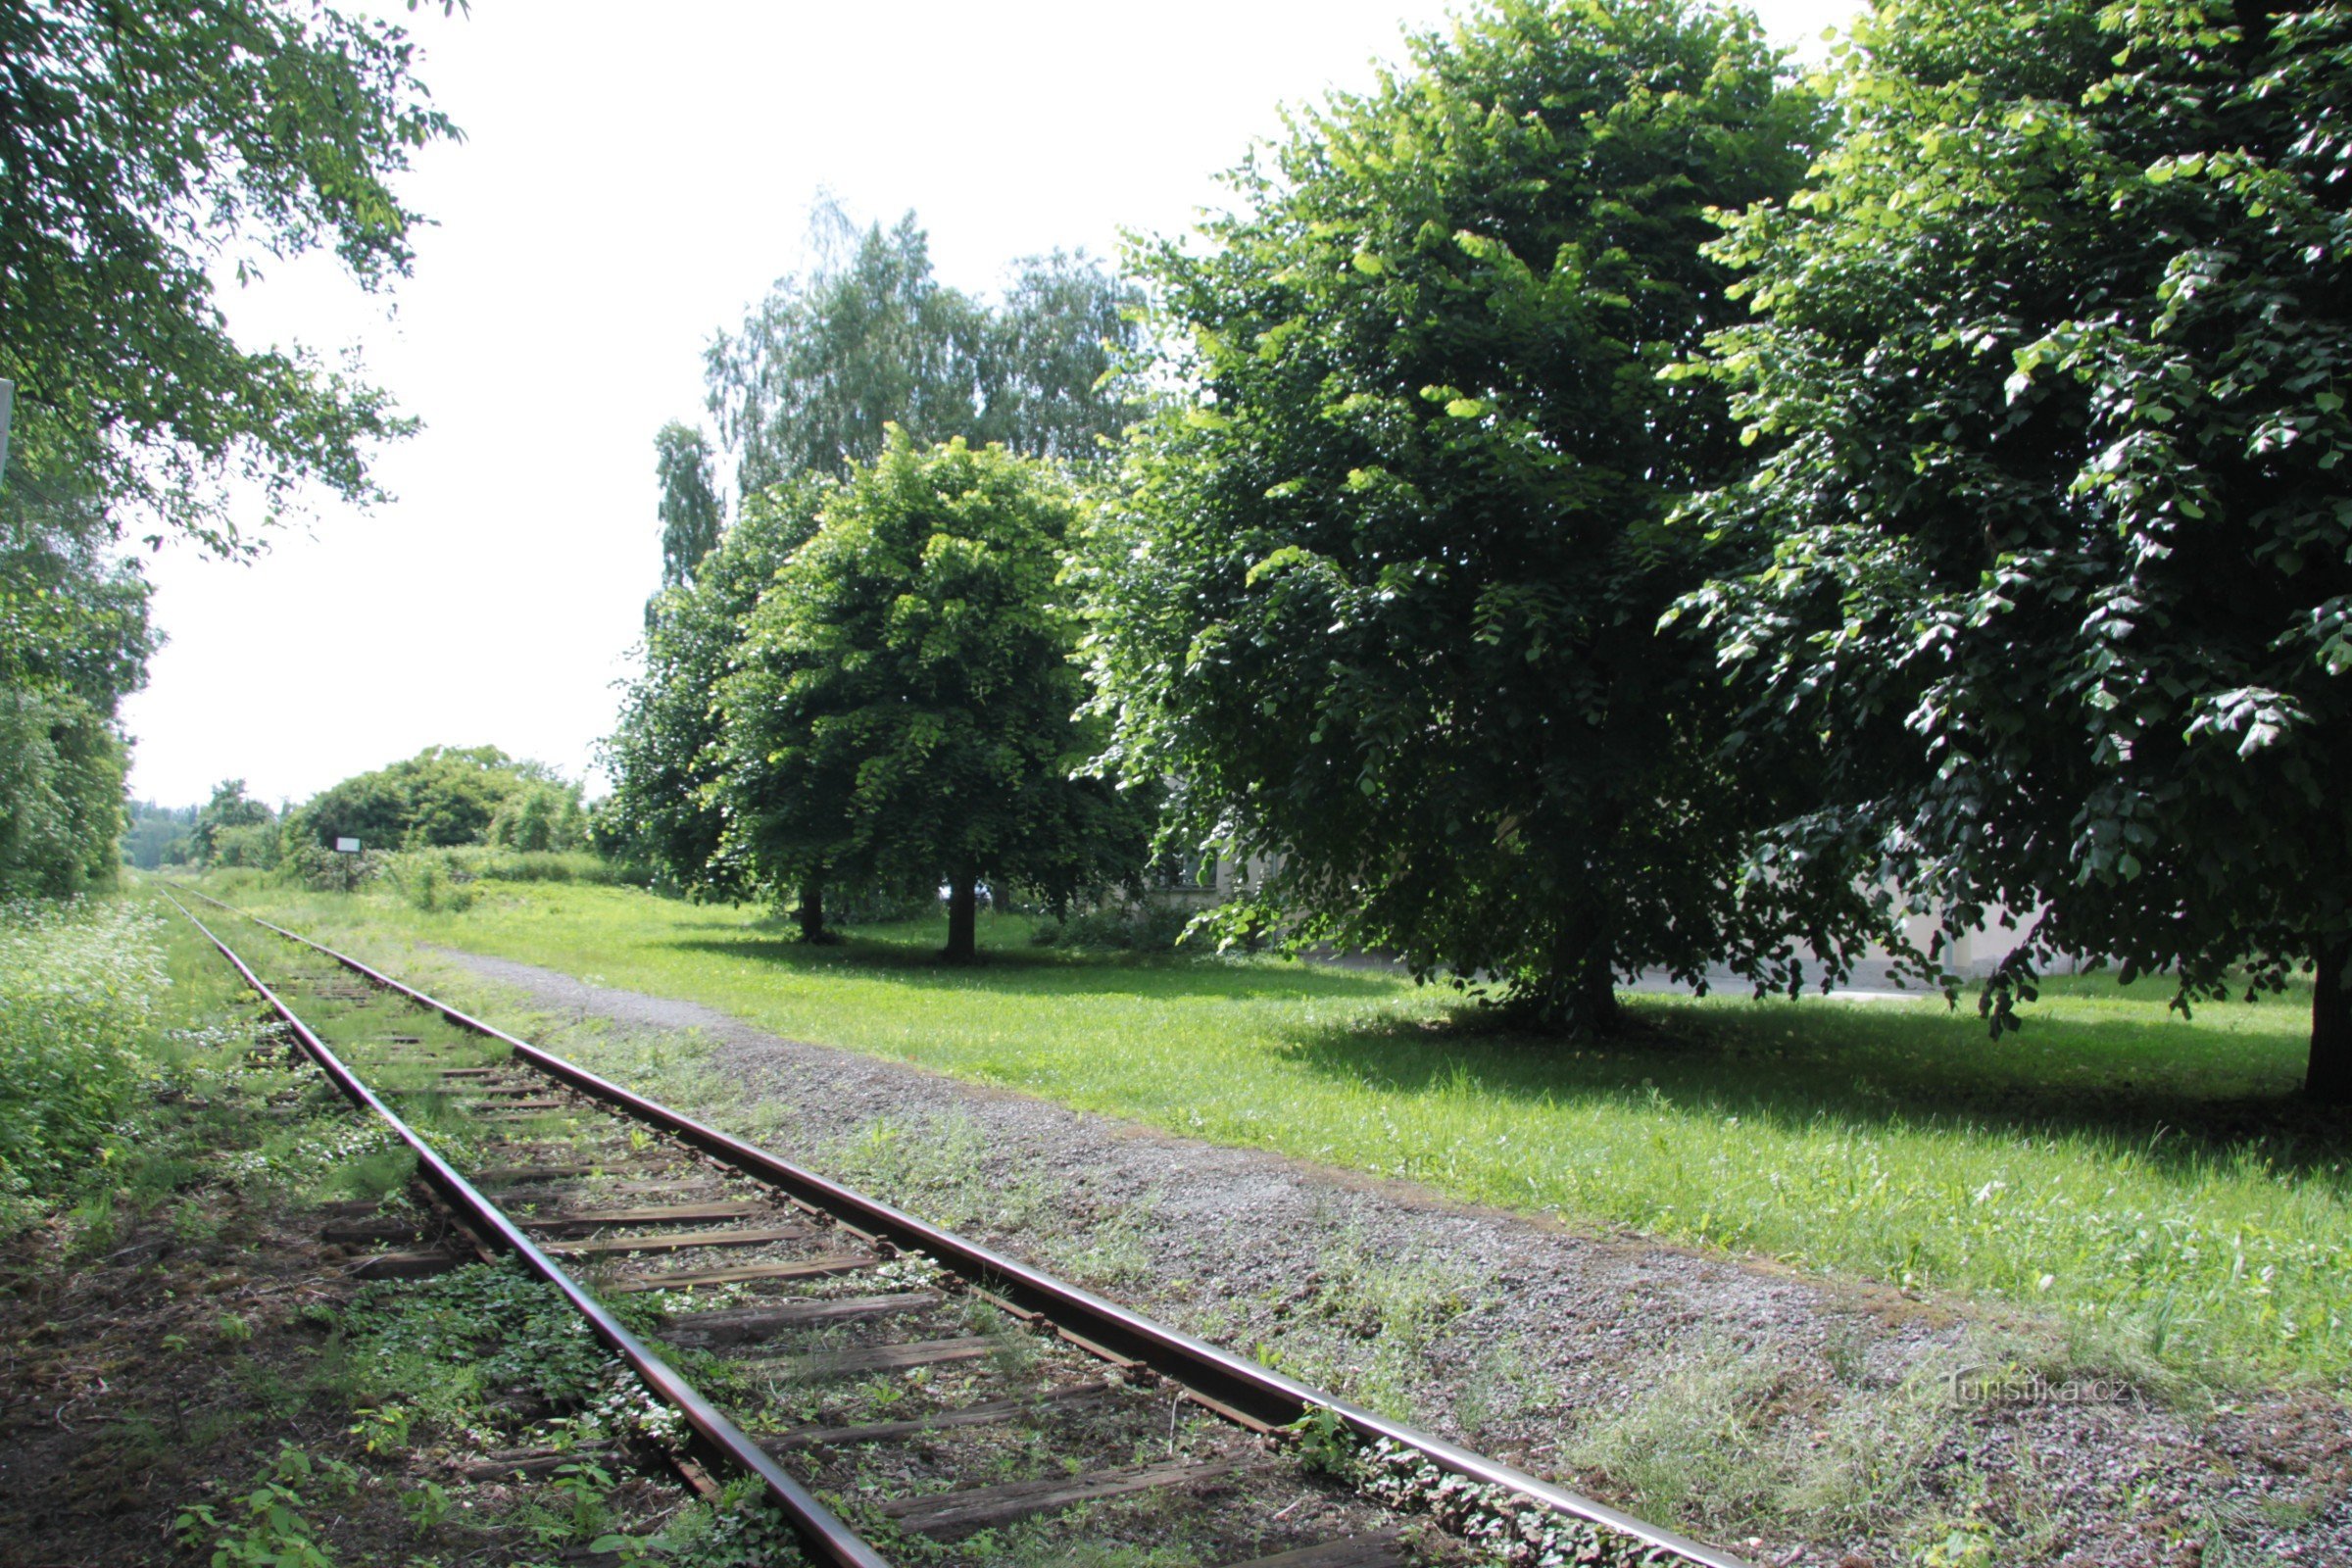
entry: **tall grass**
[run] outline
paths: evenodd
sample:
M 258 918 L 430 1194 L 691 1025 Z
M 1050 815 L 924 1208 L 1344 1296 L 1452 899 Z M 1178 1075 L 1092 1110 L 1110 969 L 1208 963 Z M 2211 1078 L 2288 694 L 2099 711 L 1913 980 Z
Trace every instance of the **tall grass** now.
M 97 1150 L 128 1102 L 140 1074 L 138 1051 L 168 981 L 154 914 L 124 900 L 86 900 L 62 903 L 16 903 L 0 906 L 0 1227 L 15 1229 Z
M 2284 1380 L 2352 1387 L 2352 1134 L 2295 1106 L 2309 994 L 2199 1009 L 2193 1021 L 2166 1011 L 2163 988 L 2088 980 L 2054 987 L 2022 1034 L 1992 1042 L 1973 1014 L 1931 1002 L 1632 998 L 1636 1037 L 1598 1051 L 1503 1033 L 1394 974 L 1267 960 L 1091 956 L 1032 948 L 1017 916 L 985 918 L 991 961 L 971 971 L 935 968 L 937 924 L 869 930 L 842 948 L 804 948 L 750 911 L 684 905 L 623 889 L 541 884 L 499 891 L 466 914 L 424 914 L 385 901 L 310 899 L 278 911 L 409 964 L 402 938 L 494 954 L 626 987 L 702 1001 L 782 1035 L 859 1050 L 1199 1136 L 1421 1182 L 1458 1198 L 1770 1257 L 1803 1270 L 2008 1304 L 2061 1330 L 2082 1356 L 2162 1365 L 2220 1386 Z

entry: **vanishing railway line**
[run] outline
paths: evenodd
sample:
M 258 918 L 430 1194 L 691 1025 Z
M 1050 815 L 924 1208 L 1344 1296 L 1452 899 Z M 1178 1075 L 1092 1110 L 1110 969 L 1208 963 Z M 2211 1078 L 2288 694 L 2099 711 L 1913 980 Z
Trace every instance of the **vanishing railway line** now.
M 706 1490 L 712 1472 L 755 1477 L 809 1559 L 846 1568 L 892 1562 L 891 1547 L 931 1562 L 984 1529 L 1067 1527 L 1075 1541 L 1184 1542 L 1201 1561 L 1257 1568 L 1399 1568 L 1415 1562 L 1649 1563 L 1743 1568 L 1740 1560 L 1336 1398 L 1126 1310 L 645 1099 L 320 945 L 199 893 L 194 895 L 283 939 L 271 983 L 175 898 L 173 902 L 263 999 L 294 1045 L 353 1102 L 382 1120 L 413 1152 L 431 1208 L 421 1223 L 373 1216 L 329 1229 L 329 1239 L 378 1247 L 356 1269 L 373 1278 L 429 1272 L 509 1255 L 557 1291 L 676 1422 L 675 1463 Z M 649 1343 L 604 1301 L 651 1290 L 696 1305 L 664 1318 Z M 732 1416 L 674 1367 L 666 1346 L 723 1356 Z

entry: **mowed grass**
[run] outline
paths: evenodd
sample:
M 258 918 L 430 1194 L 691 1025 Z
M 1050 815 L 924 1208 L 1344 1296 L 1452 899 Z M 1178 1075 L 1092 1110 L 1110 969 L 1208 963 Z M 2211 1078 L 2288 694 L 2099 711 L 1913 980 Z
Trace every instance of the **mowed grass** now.
M 1423 1183 L 1461 1200 L 1556 1213 L 1570 1223 L 1766 1254 L 1802 1269 L 2016 1305 L 2062 1328 L 2082 1363 L 2152 1366 L 2222 1391 L 2276 1383 L 2352 1387 L 2352 1136 L 2297 1105 L 2309 993 L 2171 1014 L 2161 982 L 2124 990 L 2104 976 L 2053 984 L 2023 1033 L 1993 1043 L 1972 1009 L 1923 1001 L 1635 997 L 1636 1038 L 1604 1050 L 1502 1033 L 1453 996 L 1382 971 L 1256 958 L 1093 956 L 1030 948 L 1016 916 L 982 919 L 989 962 L 968 971 L 933 967 L 939 926 L 874 929 L 836 949 L 807 949 L 753 910 L 688 905 L 618 887 L 497 885 L 468 912 L 427 915 L 381 898 L 340 899 L 245 888 L 234 896 L 294 925 L 396 959 L 403 939 L 503 956 L 622 987 L 701 1001 L 776 1033 L 868 1053 L 1199 1136 Z

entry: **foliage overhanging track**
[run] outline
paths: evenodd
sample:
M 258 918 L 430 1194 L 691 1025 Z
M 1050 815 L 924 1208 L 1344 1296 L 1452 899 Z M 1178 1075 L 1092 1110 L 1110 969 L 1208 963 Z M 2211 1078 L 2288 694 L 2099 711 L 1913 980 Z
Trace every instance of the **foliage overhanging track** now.
M 927 1258 L 986 1301 L 1116 1367 L 1165 1379 L 1181 1396 L 1255 1433 L 1267 1434 L 1323 1410 L 1362 1444 L 1385 1444 L 1452 1477 L 1501 1492 L 1520 1504 L 1595 1528 L 1650 1561 L 1677 1561 L 1704 1568 L 1748 1568 L 1740 1559 L 1341 1399 L 1150 1320 L 660 1104 L 460 1010 L 351 957 L 192 888 L 182 889 L 328 960 L 368 983 L 510 1052 L 513 1060 L 744 1177 L 883 1251 L 899 1250 Z M 224 942 L 172 900 L 287 1025 L 302 1048 L 349 1099 L 383 1118 L 417 1155 L 420 1174 L 485 1241 L 513 1253 L 557 1289 L 655 1396 L 681 1411 L 703 1453 L 759 1478 L 801 1539 L 823 1563 L 880 1565 L 886 1561 L 774 1462 L 766 1447 L 734 1424 L 607 1310 L 513 1219 L 474 1187 L 349 1069 Z M 845 1268 L 880 1261 L 851 1257 Z

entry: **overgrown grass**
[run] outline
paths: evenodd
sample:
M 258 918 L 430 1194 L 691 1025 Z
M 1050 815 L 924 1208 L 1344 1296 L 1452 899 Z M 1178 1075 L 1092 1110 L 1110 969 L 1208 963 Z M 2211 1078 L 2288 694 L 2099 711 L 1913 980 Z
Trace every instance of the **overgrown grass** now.
M 1017 916 L 984 919 L 990 962 L 969 971 L 932 967 L 937 925 L 876 928 L 838 948 L 805 949 L 759 915 L 601 886 L 491 884 L 470 912 L 428 914 L 390 901 L 263 894 L 283 921 L 396 957 L 400 939 L 509 956 L 619 986 L 703 1001 L 775 1032 L 903 1060 L 1198 1135 L 1426 1183 L 1453 1196 L 1776 1257 L 1802 1269 L 2009 1303 L 2062 1324 L 2088 1362 L 2159 1365 L 2203 1384 L 2352 1383 L 2352 1148 L 2343 1129 L 2295 1108 L 2309 993 L 2170 1014 L 2161 983 L 2055 985 L 2023 1033 L 1994 1043 L 1972 1013 L 1937 1002 L 1634 998 L 1635 1040 L 1596 1051 L 1495 1031 L 1478 1012 L 1386 972 L 1255 959 L 1086 956 L 1032 948 Z
M 32 1218 L 74 1174 L 96 1157 L 129 1099 L 142 1067 L 138 1049 L 149 1037 L 166 985 L 157 922 L 143 908 L 119 899 L 92 899 L 62 903 L 20 902 L 0 906 L 0 1231 L 12 1231 Z

